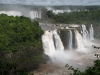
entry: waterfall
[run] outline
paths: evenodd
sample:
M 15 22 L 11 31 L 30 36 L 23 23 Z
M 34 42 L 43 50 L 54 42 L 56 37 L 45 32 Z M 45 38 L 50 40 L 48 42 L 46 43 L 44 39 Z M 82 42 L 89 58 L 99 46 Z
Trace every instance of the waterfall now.
M 88 39 L 90 39 L 89 36 L 92 37 L 91 39 L 93 39 L 93 28 L 92 25 L 90 26 L 89 30 L 87 30 L 85 25 L 82 25 L 81 31 L 83 32 L 81 34 L 79 30 L 80 27 L 69 27 L 69 29 L 60 30 L 60 29 L 57 30 L 45 31 L 43 35 L 42 36 L 42 43 L 44 51 L 45 54 L 49 56 L 50 62 L 52 62 L 52 65 L 54 62 L 54 65 L 61 65 L 59 66 L 63 65 L 62 66 L 64 65 L 64 67 L 66 63 L 74 65 L 72 64 L 76 64 L 75 68 L 79 63 L 80 66 L 84 66 L 84 64 L 82 65 L 80 65 L 81 61 L 83 62 L 85 60 L 86 62 L 89 58 L 90 56 L 92 61 L 93 56 L 92 58 L 92 56 L 94 52 L 93 48 L 94 49 L 93 47 L 92 49 L 92 45 L 95 45 L 95 40 L 93 41 L 89 40 L 89 42 Z M 90 53 L 89 57 L 86 56 Z M 87 41 L 87 42 L 84 43 L 84 41 Z M 92 50 L 93 52 L 91 55 Z
M 43 47 L 45 54 L 50 55 L 52 55 L 54 53 L 55 49 L 53 40 L 53 36 L 52 32 L 47 31 L 46 30 L 42 36 L 42 41 Z
M 55 51 L 56 50 L 64 50 L 64 47 L 62 42 L 56 30 L 52 31 L 48 32 L 50 31 L 45 31 L 45 32 L 42 36 L 42 41 L 43 47 L 45 54 L 49 55 L 49 56 L 53 54 Z M 54 42 L 55 40 L 55 44 L 54 46 Z M 54 37 L 54 41 L 53 39 Z
M 64 50 L 64 47 L 62 42 L 56 30 L 54 30 L 53 33 L 55 42 L 55 46 L 56 50 Z
M 31 19 L 40 18 L 41 20 L 41 11 L 31 11 L 29 12 L 29 16 Z
M 42 39 L 43 47 L 45 54 L 50 55 L 48 56 L 52 56 L 56 51 L 63 51 L 65 50 L 63 49 L 68 50 L 67 48 L 69 48 L 69 50 L 76 49 L 82 51 L 86 52 L 84 51 L 86 47 L 91 46 L 92 42 L 91 44 L 91 41 L 87 41 L 89 40 L 89 36 L 90 36 L 90 40 L 93 40 L 94 39 L 93 36 L 94 33 L 92 25 L 91 25 L 89 29 L 89 33 L 88 34 L 88 30 L 87 30 L 85 25 L 82 25 L 82 36 L 77 29 L 78 28 L 71 29 L 73 30 L 66 30 L 62 32 L 61 30 L 61 33 L 59 30 L 57 34 L 57 30 L 49 31 L 45 31 L 43 35 L 42 34 Z M 67 36 L 67 31 L 68 31 L 68 35 Z M 60 33 L 59 35 L 59 31 Z
M 66 29 L 62 29 L 47 31 L 46 30 L 42 36 L 42 40 L 44 52 L 49 58 L 49 61 L 47 61 L 47 66 L 46 70 L 48 68 L 48 64 L 49 65 L 55 69 L 55 67 L 60 68 L 62 71 L 62 68 L 65 72 L 64 66 L 65 68 L 66 63 L 73 66 L 74 68 L 78 68 L 81 69 L 82 72 L 84 70 L 82 69 L 83 67 L 85 71 L 85 69 L 88 65 L 92 65 L 92 63 L 89 63 L 91 62 L 95 59 L 94 54 L 99 52 L 99 50 L 92 47 L 92 45 L 97 46 L 99 46 L 99 41 L 97 40 L 90 41 L 93 39 L 94 39 L 93 36 L 94 33 L 92 25 L 87 27 L 87 30 L 85 25 L 81 25 L 83 26 L 77 27 L 73 26 L 68 29 L 64 28 Z M 88 41 L 86 42 L 84 44 L 84 41 Z M 90 62 L 88 62 L 89 59 Z M 62 74 L 60 73 L 59 73 L 60 75 Z M 52 69 L 51 67 L 50 70 Z M 56 74 L 56 69 L 55 72 Z M 81 32 L 82 30 L 82 34 Z M 51 66 L 52 65 L 54 66 Z M 67 72 L 66 73 L 67 75 Z
M 89 39 L 89 34 L 87 30 L 85 25 L 82 25 L 82 33 L 83 39 L 84 41 L 88 41 Z
M 84 48 L 83 43 L 82 37 L 80 33 L 79 34 L 78 30 L 73 31 L 75 32 L 76 42 L 78 50 L 79 49 Z
M 92 24 L 89 29 L 90 35 L 90 40 L 94 40 L 94 32 Z
M 73 31 L 69 30 L 69 48 L 71 51 L 72 47 L 72 32 Z

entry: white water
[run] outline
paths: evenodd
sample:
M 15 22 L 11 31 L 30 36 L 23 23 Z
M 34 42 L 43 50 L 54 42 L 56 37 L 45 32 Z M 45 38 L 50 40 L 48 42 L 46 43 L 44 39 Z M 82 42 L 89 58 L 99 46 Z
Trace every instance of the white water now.
M 79 30 L 75 30 L 75 35 L 76 39 L 77 43 L 76 41 L 77 47 L 78 50 L 83 49 L 84 49 L 83 40 L 81 34 L 77 31 Z
M 93 30 L 91 30 L 92 28 L 89 28 L 89 30 L 87 30 L 85 25 L 82 25 L 82 37 L 83 37 L 83 44 L 84 46 L 91 46 L 92 42 L 91 42 L 91 39 L 93 36 L 94 33 L 92 33 Z M 91 37 L 90 37 L 91 34 Z M 89 32 L 90 32 L 90 33 Z M 90 35 L 89 35 L 90 34 Z
M 56 50 L 64 50 L 64 47 L 62 42 L 56 30 L 54 30 L 53 33 L 55 42 L 55 46 Z
M 54 42 L 53 41 L 53 37 L 51 36 L 53 36 L 52 32 L 46 31 L 45 32 L 43 36 L 42 34 L 42 41 L 43 45 L 44 53 L 50 56 L 55 52 Z
M 82 31 L 83 39 L 84 41 L 88 41 L 89 39 L 89 34 L 87 30 L 85 25 L 82 25 Z
M 29 13 L 29 17 L 32 19 L 38 18 L 41 19 L 41 11 L 30 11 Z
M 72 50 L 72 39 L 73 35 L 72 37 L 72 32 L 73 31 L 69 30 L 69 35 L 70 33 L 69 38 L 69 49 Z
M 90 40 L 94 40 L 94 32 L 92 24 L 89 29 L 90 33 Z

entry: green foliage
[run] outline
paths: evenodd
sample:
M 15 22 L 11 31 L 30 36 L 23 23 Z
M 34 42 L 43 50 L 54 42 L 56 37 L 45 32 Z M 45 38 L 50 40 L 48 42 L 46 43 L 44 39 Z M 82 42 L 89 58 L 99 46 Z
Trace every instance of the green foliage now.
M 11 63 L 0 61 L 0 75 L 29 75 L 26 69 L 26 68 L 17 69 L 17 64 L 13 63 Z M 29 74 L 32 75 L 34 74 Z
M 47 10 L 47 12 L 48 18 L 53 19 L 54 19 L 56 23 L 61 23 L 74 24 L 83 24 L 81 23 L 85 24 L 89 24 L 94 23 L 99 24 L 100 22 L 100 10 L 91 10 L 87 11 L 82 11 L 78 12 L 78 11 L 67 13 L 68 12 L 63 13 L 55 14 L 49 11 L 49 14 Z
M 46 15 L 50 18 L 52 18 L 54 14 L 53 13 L 53 12 L 49 10 L 49 12 L 48 10 Z
M 71 66 L 70 67 L 67 63 L 65 67 L 68 67 L 68 70 L 72 70 L 74 72 L 69 74 L 72 75 L 100 75 L 100 59 L 99 61 L 98 59 L 94 61 L 94 65 L 89 67 L 89 66 L 86 68 L 84 72 L 82 72 L 78 69 L 79 68 L 75 69 Z
M 10 56 L 10 57 L 7 58 L 7 62 L 8 61 L 11 63 L 17 63 L 18 64 L 17 67 L 19 68 L 23 68 L 23 67 L 27 68 L 28 73 L 29 72 L 34 70 L 38 68 L 40 63 L 41 63 L 42 58 L 41 60 L 43 52 L 43 51 L 39 45 L 36 49 L 36 47 L 34 48 L 33 46 L 29 47 L 25 48 L 27 47 L 21 46 L 21 51 L 18 51 Z
M 17 17 L 9 16 L 5 15 L 7 14 L 1 14 L 0 17 L 0 58 L 1 56 L 0 60 L 5 62 L 0 63 L 0 65 L 2 65 L 0 69 L 1 69 L 1 73 L 0 75 L 10 75 L 10 71 L 12 72 L 13 70 L 14 74 L 11 73 L 11 75 L 28 75 L 27 72 L 27 71 L 30 72 L 30 71 L 35 69 L 38 68 L 40 62 L 42 58 L 43 51 L 42 49 L 41 36 L 43 33 L 43 32 L 40 26 L 39 25 L 38 21 L 34 20 L 35 21 L 31 21 L 28 17 L 19 16 L 21 17 L 15 16 Z M 16 71 L 14 68 L 13 64 L 9 64 L 11 63 L 15 63 L 17 64 L 16 66 Z M 23 69 L 24 66 L 27 69 Z M 6 62 L 8 63 L 5 63 Z M 9 65 L 6 65 L 7 64 Z
M 6 14 L 1 14 L 0 17 L 0 51 L 4 51 L 6 52 L 10 51 L 15 52 L 19 50 L 20 50 L 19 47 L 20 45 L 29 46 L 38 46 L 41 42 L 40 43 L 41 37 L 41 36 L 43 33 L 43 32 L 39 26 L 39 23 L 36 21 L 31 22 L 31 20 L 29 18 L 21 16 L 22 17 L 15 16 L 17 17 L 10 16 L 4 15 Z

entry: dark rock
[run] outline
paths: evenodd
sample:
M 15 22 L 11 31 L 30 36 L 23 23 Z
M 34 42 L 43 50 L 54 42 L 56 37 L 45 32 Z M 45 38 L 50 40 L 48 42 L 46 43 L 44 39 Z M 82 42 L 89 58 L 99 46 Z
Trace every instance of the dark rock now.
M 42 62 L 44 64 L 46 64 L 49 59 L 49 56 L 45 54 L 43 54 L 42 59 L 41 63 Z

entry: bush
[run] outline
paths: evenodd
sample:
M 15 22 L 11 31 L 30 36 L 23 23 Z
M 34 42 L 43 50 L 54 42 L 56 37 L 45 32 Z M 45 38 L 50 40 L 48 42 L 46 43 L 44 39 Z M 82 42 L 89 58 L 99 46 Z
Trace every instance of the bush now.
M 82 72 L 78 69 L 74 69 L 71 65 L 70 67 L 67 63 L 65 67 L 68 67 L 68 69 L 73 71 L 74 72 L 69 74 L 72 75 L 100 75 L 100 59 L 99 61 L 98 59 L 94 61 L 94 65 L 89 67 L 89 66 L 86 68 L 84 72 Z

